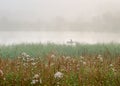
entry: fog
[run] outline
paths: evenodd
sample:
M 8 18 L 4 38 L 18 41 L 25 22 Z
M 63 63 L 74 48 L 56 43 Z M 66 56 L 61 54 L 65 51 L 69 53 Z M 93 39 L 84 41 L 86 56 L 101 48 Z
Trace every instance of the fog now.
M 7 32 L 3 31 L 5 32 L 0 32 L 1 36 L 0 37 L 1 41 L 0 39 L 0 44 L 6 44 L 4 45 L 12 44 L 27 43 L 50 43 L 65 44 L 72 39 L 73 42 L 76 43 L 87 43 L 91 44 L 100 43 L 105 43 L 116 42 L 120 42 L 120 38 L 119 40 L 120 34 L 111 33 L 107 33 L 91 32 L 80 32 L 64 31 L 65 32 L 61 31 L 62 32 L 57 31 L 53 32 L 55 31 L 48 31 L 50 32 L 44 31 L 38 31 L 40 32 L 32 31 L 27 32 L 25 31 L 15 31 Z
M 120 23 L 119 25 L 120 19 L 120 1 L 118 0 L 0 0 L 0 43 L 5 44 L 15 43 L 30 42 L 47 42 L 49 41 L 59 43 L 63 43 L 67 41 L 68 40 L 72 39 L 75 41 L 87 43 L 95 43 L 100 42 L 104 43 L 113 42 L 120 42 L 119 38 L 120 28 Z

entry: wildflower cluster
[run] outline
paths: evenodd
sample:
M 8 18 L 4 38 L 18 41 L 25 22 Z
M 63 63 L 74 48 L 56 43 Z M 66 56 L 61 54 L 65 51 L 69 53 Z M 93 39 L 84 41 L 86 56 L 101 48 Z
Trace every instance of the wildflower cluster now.
M 57 78 L 61 79 L 63 77 L 63 73 L 59 72 L 56 72 L 54 75 L 55 78 Z
M 103 59 L 101 55 L 98 55 L 97 59 L 101 62 L 103 62 Z
M 31 84 L 42 84 L 42 81 L 40 77 L 39 78 L 39 74 L 35 74 L 33 77 Z
M 87 64 L 84 57 L 82 56 L 80 56 L 80 62 L 84 65 L 86 65 Z
M 24 52 L 16 59 L 12 60 L 13 59 L 5 59 L 1 61 L 0 66 L 0 86 L 4 86 L 8 85 L 13 86 L 103 86 L 107 84 L 109 86 L 111 86 L 111 82 L 113 86 L 119 86 L 118 82 L 119 83 L 120 82 L 119 77 L 120 73 L 119 70 L 119 66 L 118 62 L 116 63 L 117 60 L 109 60 L 105 58 L 103 59 L 104 58 L 100 55 L 96 56 L 80 56 L 79 58 L 68 56 L 59 56 L 52 54 L 49 55 L 41 59 L 38 57 L 33 57 Z M 116 82 L 117 80 L 117 83 L 113 83 Z

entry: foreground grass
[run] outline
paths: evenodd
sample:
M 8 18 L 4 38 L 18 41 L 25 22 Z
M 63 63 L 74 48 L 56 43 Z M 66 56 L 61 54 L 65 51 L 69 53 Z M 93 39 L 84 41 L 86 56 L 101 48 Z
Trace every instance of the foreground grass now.
M 69 56 L 63 56 L 52 54 L 48 54 L 46 57 L 42 58 L 37 57 L 31 58 L 33 57 L 26 54 L 27 53 L 23 53 L 14 59 L 0 59 L 0 86 L 119 86 L 120 84 L 120 58 L 118 57 L 117 57 L 114 59 L 103 58 L 101 55 L 95 55 L 91 56 L 89 55 L 76 57 L 73 58 Z

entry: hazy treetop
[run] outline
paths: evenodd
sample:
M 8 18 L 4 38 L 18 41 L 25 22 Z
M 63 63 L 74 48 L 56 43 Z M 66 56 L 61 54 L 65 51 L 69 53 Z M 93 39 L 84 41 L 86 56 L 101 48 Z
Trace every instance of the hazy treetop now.
M 76 21 L 78 17 L 79 18 L 83 20 L 81 21 L 89 21 L 93 22 L 93 20 L 96 21 L 92 18 L 100 17 L 107 13 L 109 14 L 110 12 L 110 15 L 113 14 L 114 16 L 111 16 L 109 17 L 113 17 L 117 14 L 120 10 L 120 0 L 0 0 L 0 21 L 3 22 L 3 20 L 6 24 L 7 20 L 9 22 L 29 22 L 27 23 L 36 22 L 46 21 L 49 22 L 53 20 L 57 17 L 61 17 L 65 19 L 67 22 L 72 21 Z M 96 19 L 97 21 L 99 20 L 99 22 L 101 18 L 100 19 L 98 18 L 98 20 Z M 116 21 L 115 19 L 112 20 Z M 109 20 L 108 18 L 107 22 Z M 110 24 L 112 23 L 107 23 Z

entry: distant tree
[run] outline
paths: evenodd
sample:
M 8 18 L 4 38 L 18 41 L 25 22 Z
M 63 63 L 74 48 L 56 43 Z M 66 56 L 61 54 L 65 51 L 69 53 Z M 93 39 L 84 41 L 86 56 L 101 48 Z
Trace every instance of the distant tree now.
M 0 24 L 7 25 L 8 25 L 9 21 L 7 17 L 6 16 L 2 16 L 0 19 Z
M 66 23 L 64 18 L 62 16 L 58 16 L 55 18 L 55 22 L 54 20 L 56 28 L 61 29 L 63 29 L 65 27 L 65 23 Z
M 108 29 L 112 31 L 116 31 L 116 33 L 119 29 L 120 27 L 120 12 L 116 13 L 108 13 L 110 12 L 103 14 L 102 18 L 102 22 L 103 22 L 105 27 L 107 27 L 104 29 Z

